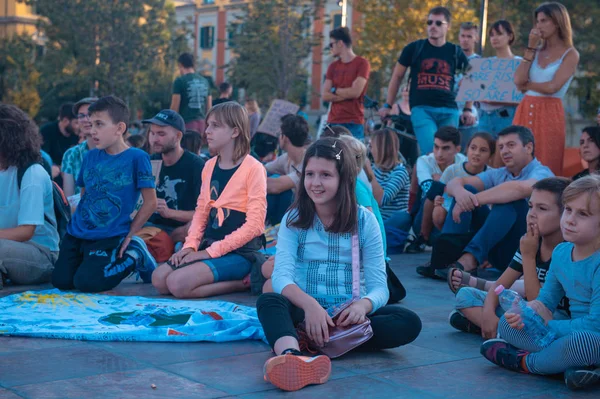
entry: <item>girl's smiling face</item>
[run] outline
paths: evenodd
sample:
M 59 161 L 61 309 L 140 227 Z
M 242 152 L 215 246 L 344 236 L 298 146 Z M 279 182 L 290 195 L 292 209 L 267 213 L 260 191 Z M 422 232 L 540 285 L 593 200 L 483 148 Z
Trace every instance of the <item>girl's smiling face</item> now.
M 304 186 L 307 193 L 317 208 L 331 205 L 335 205 L 335 200 L 340 183 L 340 178 L 335 161 L 317 157 L 313 157 L 308 160 L 304 172 L 305 176 L 304 181 Z
M 485 165 L 487 165 L 491 156 L 491 151 L 489 145 L 487 141 L 480 137 L 474 137 L 471 141 L 467 150 L 467 155 L 469 164 L 476 167 L 482 167 Z

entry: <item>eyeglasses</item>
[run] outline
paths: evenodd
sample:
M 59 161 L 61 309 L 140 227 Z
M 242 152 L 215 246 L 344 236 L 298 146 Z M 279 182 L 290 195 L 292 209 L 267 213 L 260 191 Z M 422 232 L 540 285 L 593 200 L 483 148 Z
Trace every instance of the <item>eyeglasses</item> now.
M 329 47 L 331 50 L 336 42 L 337 44 L 337 40 L 334 41 L 329 43 Z
M 445 21 L 435 20 L 437 21 L 432 20 L 428 20 L 427 23 L 428 26 L 430 26 L 435 23 L 435 24 L 437 27 L 441 27 L 443 25 L 448 23 Z
M 90 119 L 90 115 L 89 114 L 85 114 L 81 113 L 82 114 L 77 114 L 77 119 L 79 120 L 83 120 L 87 119 L 88 120 Z

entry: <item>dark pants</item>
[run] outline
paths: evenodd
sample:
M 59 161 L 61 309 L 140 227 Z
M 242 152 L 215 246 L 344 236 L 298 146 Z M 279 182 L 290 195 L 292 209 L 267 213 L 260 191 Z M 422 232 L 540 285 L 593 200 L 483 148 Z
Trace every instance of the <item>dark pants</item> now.
M 74 237 L 67 233 L 62 240 L 58 259 L 55 265 L 52 277 L 52 284 L 57 288 L 63 290 L 77 289 L 83 292 L 99 292 L 109 290 L 115 287 L 135 269 L 135 260 L 127 254 L 121 258 L 117 258 L 122 237 L 114 237 L 96 241 L 84 240 Z
M 504 204 L 494 204 L 491 210 L 486 206 L 479 207 L 470 212 L 462 212 L 461 221 L 458 225 L 452 218 L 452 211 L 457 202 L 453 201 L 451 209 L 444 224 L 443 233 L 457 234 L 474 233 L 474 237 L 463 251 L 472 254 L 480 264 L 486 260 L 496 268 L 500 270 L 505 270 L 519 247 L 521 237 L 526 233 L 526 218 L 528 210 L 528 202 L 523 199 Z M 473 193 L 477 193 L 476 189 L 470 185 L 464 188 Z
M 414 234 L 418 237 L 421 233 L 421 228 L 423 217 L 425 200 L 429 199 L 434 202 L 436 196 L 443 196 L 446 185 L 438 181 L 428 180 L 421 185 L 420 190 L 421 198 L 418 199 L 418 211 L 415 216 L 412 226 Z M 429 243 L 434 243 L 435 239 L 440 233 L 437 228 L 433 227 L 430 236 Z
M 375 350 L 393 348 L 408 344 L 415 340 L 421 331 L 421 321 L 416 313 L 397 305 L 389 305 L 381 308 L 374 313 L 368 316 L 373 330 L 373 337 L 368 341 L 359 347 L 362 349 Z M 288 336 L 298 339 L 296 328 L 304 319 L 304 311 L 290 302 L 287 298 L 282 295 L 273 293 L 268 293 L 260 296 L 257 302 L 257 313 L 269 344 L 273 347 L 278 339 Z
M 277 225 L 281 222 L 283 217 L 292 203 L 294 199 L 294 195 L 292 190 L 288 190 L 278 194 L 267 194 L 267 214 L 266 218 L 267 222 L 273 226 Z

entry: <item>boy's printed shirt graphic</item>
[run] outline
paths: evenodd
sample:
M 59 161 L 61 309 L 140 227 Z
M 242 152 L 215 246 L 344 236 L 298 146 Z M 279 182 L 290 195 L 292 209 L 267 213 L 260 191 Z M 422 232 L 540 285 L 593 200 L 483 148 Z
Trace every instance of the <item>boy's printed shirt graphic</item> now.
M 154 188 L 154 179 L 148 154 L 138 149 L 130 148 L 117 155 L 109 155 L 103 150 L 91 150 L 86 154 L 81 171 L 77 179 L 77 185 L 85 189 L 84 194 L 68 227 L 68 233 L 77 238 L 93 240 L 127 235 L 129 231 L 131 220 L 130 216 L 134 209 L 142 188 Z

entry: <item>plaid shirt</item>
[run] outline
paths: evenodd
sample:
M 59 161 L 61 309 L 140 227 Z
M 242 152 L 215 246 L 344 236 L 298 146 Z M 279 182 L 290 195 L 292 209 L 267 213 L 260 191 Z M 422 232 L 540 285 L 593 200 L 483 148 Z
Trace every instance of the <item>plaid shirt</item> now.
M 87 143 L 87 141 L 85 141 L 67 150 L 64 155 L 62 160 L 61 171 L 65 173 L 73 175 L 74 179 L 76 180 L 80 170 L 82 166 L 84 156 L 89 150 Z M 75 194 L 80 193 L 80 188 L 77 186 L 75 186 Z

